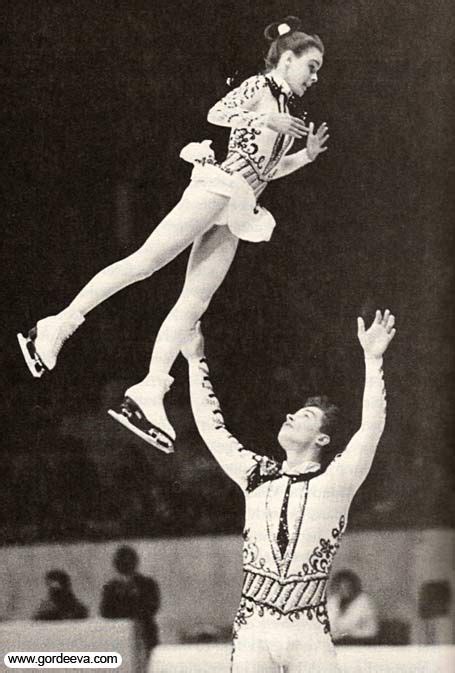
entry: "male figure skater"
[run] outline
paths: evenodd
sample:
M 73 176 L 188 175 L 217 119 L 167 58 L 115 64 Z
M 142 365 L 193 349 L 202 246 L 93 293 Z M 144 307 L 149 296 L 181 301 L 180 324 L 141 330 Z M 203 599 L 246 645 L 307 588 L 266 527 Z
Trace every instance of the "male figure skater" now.
M 220 407 L 211 386 L 202 333 L 198 324 L 182 352 L 189 362 L 190 390 L 193 413 L 202 438 L 224 470 L 244 491 L 246 502 L 243 558 L 244 578 L 240 606 L 234 621 L 232 667 L 233 673 L 278 673 L 283 666 L 286 673 L 325 673 L 338 670 L 326 610 L 326 588 L 332 563 L 345 530 L 351 501 L 369 472 L 384 426 L 386 405 L 382 369 L 383 355 L 394 336 L 394 317 L 388 309 L 383 314 L 378 310 L 371 326 L 366 331 L 363 319 L 358 317 L 358 337 L 365 357 L 365 382 L 361 426 L 343 451 L 324 467 L 324 454 L 328 448 L 337 409 L 323 397 L 311 398 L 295 414 L 288 414 L 278 434 L 278 441 L 287 456 L 282 464 L 245 449 L 226 429 Z

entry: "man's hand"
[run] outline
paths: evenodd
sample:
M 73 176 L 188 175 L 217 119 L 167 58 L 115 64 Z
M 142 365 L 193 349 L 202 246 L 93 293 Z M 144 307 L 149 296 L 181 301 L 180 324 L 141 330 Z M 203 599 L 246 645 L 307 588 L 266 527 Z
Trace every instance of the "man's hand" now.
M 315 160 L 319 154 L 324 152 L 328 149 L 325 145 L 329 137 L 328 132 L 328 128 L 326 123 L 321 124 L 315 134 L 314 131 L 314 124 L 312 121 L 309 125 L 309 129 L 306 147 L 308 156 L 311 161 Z
M 366 357 L 371 358 L 381 358 L 395 335 L 396 331 L 394 327 L 395 322 L 395 318 L 388 309 L 383 314 L 377 309 L 375 318 L 368 330 L 366 330 L 364 321 L 360 316 L 358 319 L 358 338 L 363 349 Z
M 188 339 L 182 347 L 181 352 L 187 360 L 203 358 L 205 354 L 204 349 L 204 337 L 202 333 L 200 320 L 194 326 L 189 332 Z

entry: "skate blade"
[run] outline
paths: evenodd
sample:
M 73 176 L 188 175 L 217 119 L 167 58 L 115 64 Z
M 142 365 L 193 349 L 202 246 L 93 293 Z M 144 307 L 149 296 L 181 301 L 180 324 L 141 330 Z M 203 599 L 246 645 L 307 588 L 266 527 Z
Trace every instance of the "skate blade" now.
M 165 436 L 160 431 L 152 429 L 153 435 L 148 434 L 129 421 L 127 417 L 122 413 L 117 412 L 109 408 L 108 414 L 130 431 L 138 436 L 153 447 L 165 453 L 169 454 L 174 452 L 173 442 Z M 160 440 L 160 436 L 164 438 Z
M 18 342 L 23 356 L 29 370 L 33 377 L 40 378 L 46 370 L 45 365 L 41 362 L 34 346 L 33 341 L 28 337 L 24 337 L 20 332 L 17 335 Z

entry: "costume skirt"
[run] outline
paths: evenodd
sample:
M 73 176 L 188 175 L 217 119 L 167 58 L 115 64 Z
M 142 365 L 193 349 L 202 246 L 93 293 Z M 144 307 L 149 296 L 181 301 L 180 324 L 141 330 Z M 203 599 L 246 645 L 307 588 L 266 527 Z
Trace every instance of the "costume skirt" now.
M 243 176 L 235 172 L 226 172 L 215 160 L 214 153 L 210 146 L 211 141 L 206 140 L 200 143 L 191 143 L 183 148 L 180 157 L 194 166 L 191 177 L 190 191 L 200 189 L 225 196 L 229 199 L 221 214 L 218 225 L 228 226 L 232 233 L 241 239 L 253 242 L 269 241 L 276 223 L 270 212 L 266 209 L 257 205 L 255 194 Z

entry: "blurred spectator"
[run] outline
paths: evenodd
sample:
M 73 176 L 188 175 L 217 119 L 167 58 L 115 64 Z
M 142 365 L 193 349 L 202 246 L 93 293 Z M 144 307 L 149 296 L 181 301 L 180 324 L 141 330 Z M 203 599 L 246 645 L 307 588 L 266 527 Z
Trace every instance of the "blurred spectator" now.
M 333 641 L 337 644 L 373 644 L 378 636 L 379 626 L 376 608 L 372 600 L 362 589 L 360 578 L 351 570 L 342 570 L 335 575 L 333 579 L 327 605 Z
M 45 579 L 48 595 L 42 602 L 34 615 L 34 620 L 62 620 L 85 619 L 88 615 L 88 610 L 76 597 L 73 591 L 70 576 L 63 570 L 55 569 L 46 573 Z
M 118 575 L 103 586 L 100 612 L 103 617 L 114 619 L 131 619 L 136 621 L 144 644 L 148 652 L 158 644 L 158 629 L 155 617 L 160 605 L 160 596 L 158 584 L 150 577 L 146 577 L 138 572 L 139 558 L 135 548 L 125 545 L 117 549 L 113 558 L 113 565 Z

